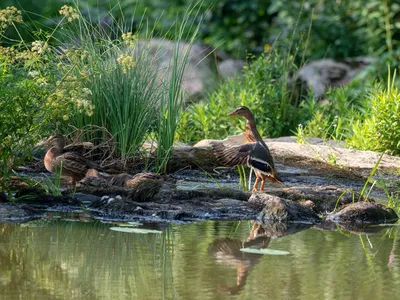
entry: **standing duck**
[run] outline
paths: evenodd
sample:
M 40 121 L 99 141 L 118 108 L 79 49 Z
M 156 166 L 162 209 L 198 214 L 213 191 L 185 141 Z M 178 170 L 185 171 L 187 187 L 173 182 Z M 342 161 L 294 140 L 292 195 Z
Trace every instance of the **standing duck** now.
M 52 136 L 41 144 L 44 145 L 51 145 L 51 148 L 47 152 L 44 158 L 44 165 L 47 170 L 52 173 L 60 171 L 62 176 L 69 177 L 72 179 L 72 184 L 75 184 L 86 176 L 87 171 L 90 169 L 96 168 L 96 164 L 86 158 L 82 154 L 85 148 L 89 147 L 92 143 L 85 143 L 78 145 L 71 145 L 65 146 L 65 140 L 64 136 L 57 134 L 58 135 Z
M 226 147 L 223 143 L 213 144 L 213 150 L 218 159 L 225 164 L 231 166 L 235 166 L 247 164 L 250 167 L 254 168 L 256 179 L 252 192 L 257 191 L 259 183 L 261 182 L 260 192 L 264 190 L 265 180 L 275 184 L 284 185 L 276 171 L 273 159 L 267 146 L 260 135 L 257 129 L 254 117 L 250 110 L 246 106 L 242 106 L 227 115 L 230 116 L 239 116 L 243 117 L 247 120 L 245 133 L 248 143 L 247 144 L 230 147 Z

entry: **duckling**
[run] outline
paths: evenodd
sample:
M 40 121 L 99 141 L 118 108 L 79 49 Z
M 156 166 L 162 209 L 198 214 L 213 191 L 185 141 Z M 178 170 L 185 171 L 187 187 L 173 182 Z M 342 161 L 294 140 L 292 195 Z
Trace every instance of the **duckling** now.
M 258 186 L 261 180 L 260 192 L 264 190 L 265 182 L 266 180 L 275 184 L 284 185 L 276 171 L 273 159 L 268 147 L 257 130 L 254 117 L 251 111 L 246 106 L 242 106 L 227 115 L 230 116 L 240 116 L 246 118 L 246 130 L 245 132 L 246 138 L 249 143 L 231 147 L 226 147 L 223 143 L 213 144 L 213 151 L 219 160 L 225 164 L 231 166 L 237 166 L 246 164 L 254 169 L 256 177 L 256 180 L 252 190 L 252 192 L 258 191 Z

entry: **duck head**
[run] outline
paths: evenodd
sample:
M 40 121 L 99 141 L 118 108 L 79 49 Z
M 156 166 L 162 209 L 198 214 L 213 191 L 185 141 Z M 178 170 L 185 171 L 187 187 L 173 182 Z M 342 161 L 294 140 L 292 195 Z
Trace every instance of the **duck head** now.
M 57 134 L 53 136 L 51 136 L 46 140 L 38 144 L 40 145 L 47 146 L 51 146 L 59 149 L 63 149 L 65 145 L 65 139 L 63 135 Z
M 245 106 L 241 106 L 239 107 L 227 115 L 230 116 L 239 116 L 243 117 L 247 119 L 249 119 L 253 118 L 253 116 L 250 110 Z

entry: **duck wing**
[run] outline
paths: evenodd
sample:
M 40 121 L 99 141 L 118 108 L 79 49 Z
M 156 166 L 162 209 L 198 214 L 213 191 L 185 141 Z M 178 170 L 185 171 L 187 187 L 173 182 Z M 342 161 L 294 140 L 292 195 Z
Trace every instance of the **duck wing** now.
M 247 164 L 248 166 L 258 170 L 262 173 L 266 174 L 270 174 L 274 173 L 274 165 L 272 157 L 267 147 L 265 147 L 261 142 L 255 142 L 242 145 L 227 147 L 221 143 L 213 145 L 213 151 L 219 161 L 226 165 L 234 167 L 234 166 L 243 165 Z
M 90 167 L 88 161 L 88 160 L 78 153 L 74 152 L 67 152 L 55 158 L 56 162 L 56 163 L 59 168 L 62 168 L 63 172 L 66 172 L 74 174 L 83 174 L 83 176 Z
M 82 155 L 86 154 L 94 149 L 94 144 L 90 142 L 81 142 L 83 143 L 70 144 L 64 147 L 63 151 L 66 153 L 70 152 L 82 154 Z
M 255 143 L 251 143 L 242 145 L 227 147 L 223 143 L 213 144 L 213 152 L 219 161 L 225 165 L 233 167 L 235 166 L 247 164 L 247 160 L 251 153 L 254 149 Z

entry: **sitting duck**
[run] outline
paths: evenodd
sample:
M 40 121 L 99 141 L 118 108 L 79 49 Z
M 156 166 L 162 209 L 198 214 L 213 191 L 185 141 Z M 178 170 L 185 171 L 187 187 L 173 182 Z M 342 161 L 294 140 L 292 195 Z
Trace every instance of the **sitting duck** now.
M 83 156 L 85 149 L 93 145 L 90 143 L 84 143 L 76 145 L 71 145 L 65 146 L 65 140 L 64 136 L 57 134 L 58 135 L 52 136 L 42 143 L 40 145 L 51 145 L 51 148 L 47 152 L 44 158 L 44 163 L 45 167 L 49 172 L 53 173 L 61 170 L 61 175 L 65 177 L 70 177 L 74 186 L 79 181 L 84 178 L 89 170 L 97 168 L 97 165 Z
M 214 144 L 213 147 L 213 151 L 218 159 L 226 165 L 232 166 L 232 167 L 246 164 L 254 169 L 256 177 L 255 183 L 251 192 L 257 191 L 259 183 L 261 182 L 260 192 L 264 190 L 265 180 L 275 184 L 284 185 L 276 171 L 273 159 L 268 147 L 258 132 L 253 114 L 246 106 L 242 106 L 227 115 L 230 116 L 239 116 L 243 117 L 247 120 L 245 133 L 248 143 L 243 145 L 228 147 L 222 143 Z

